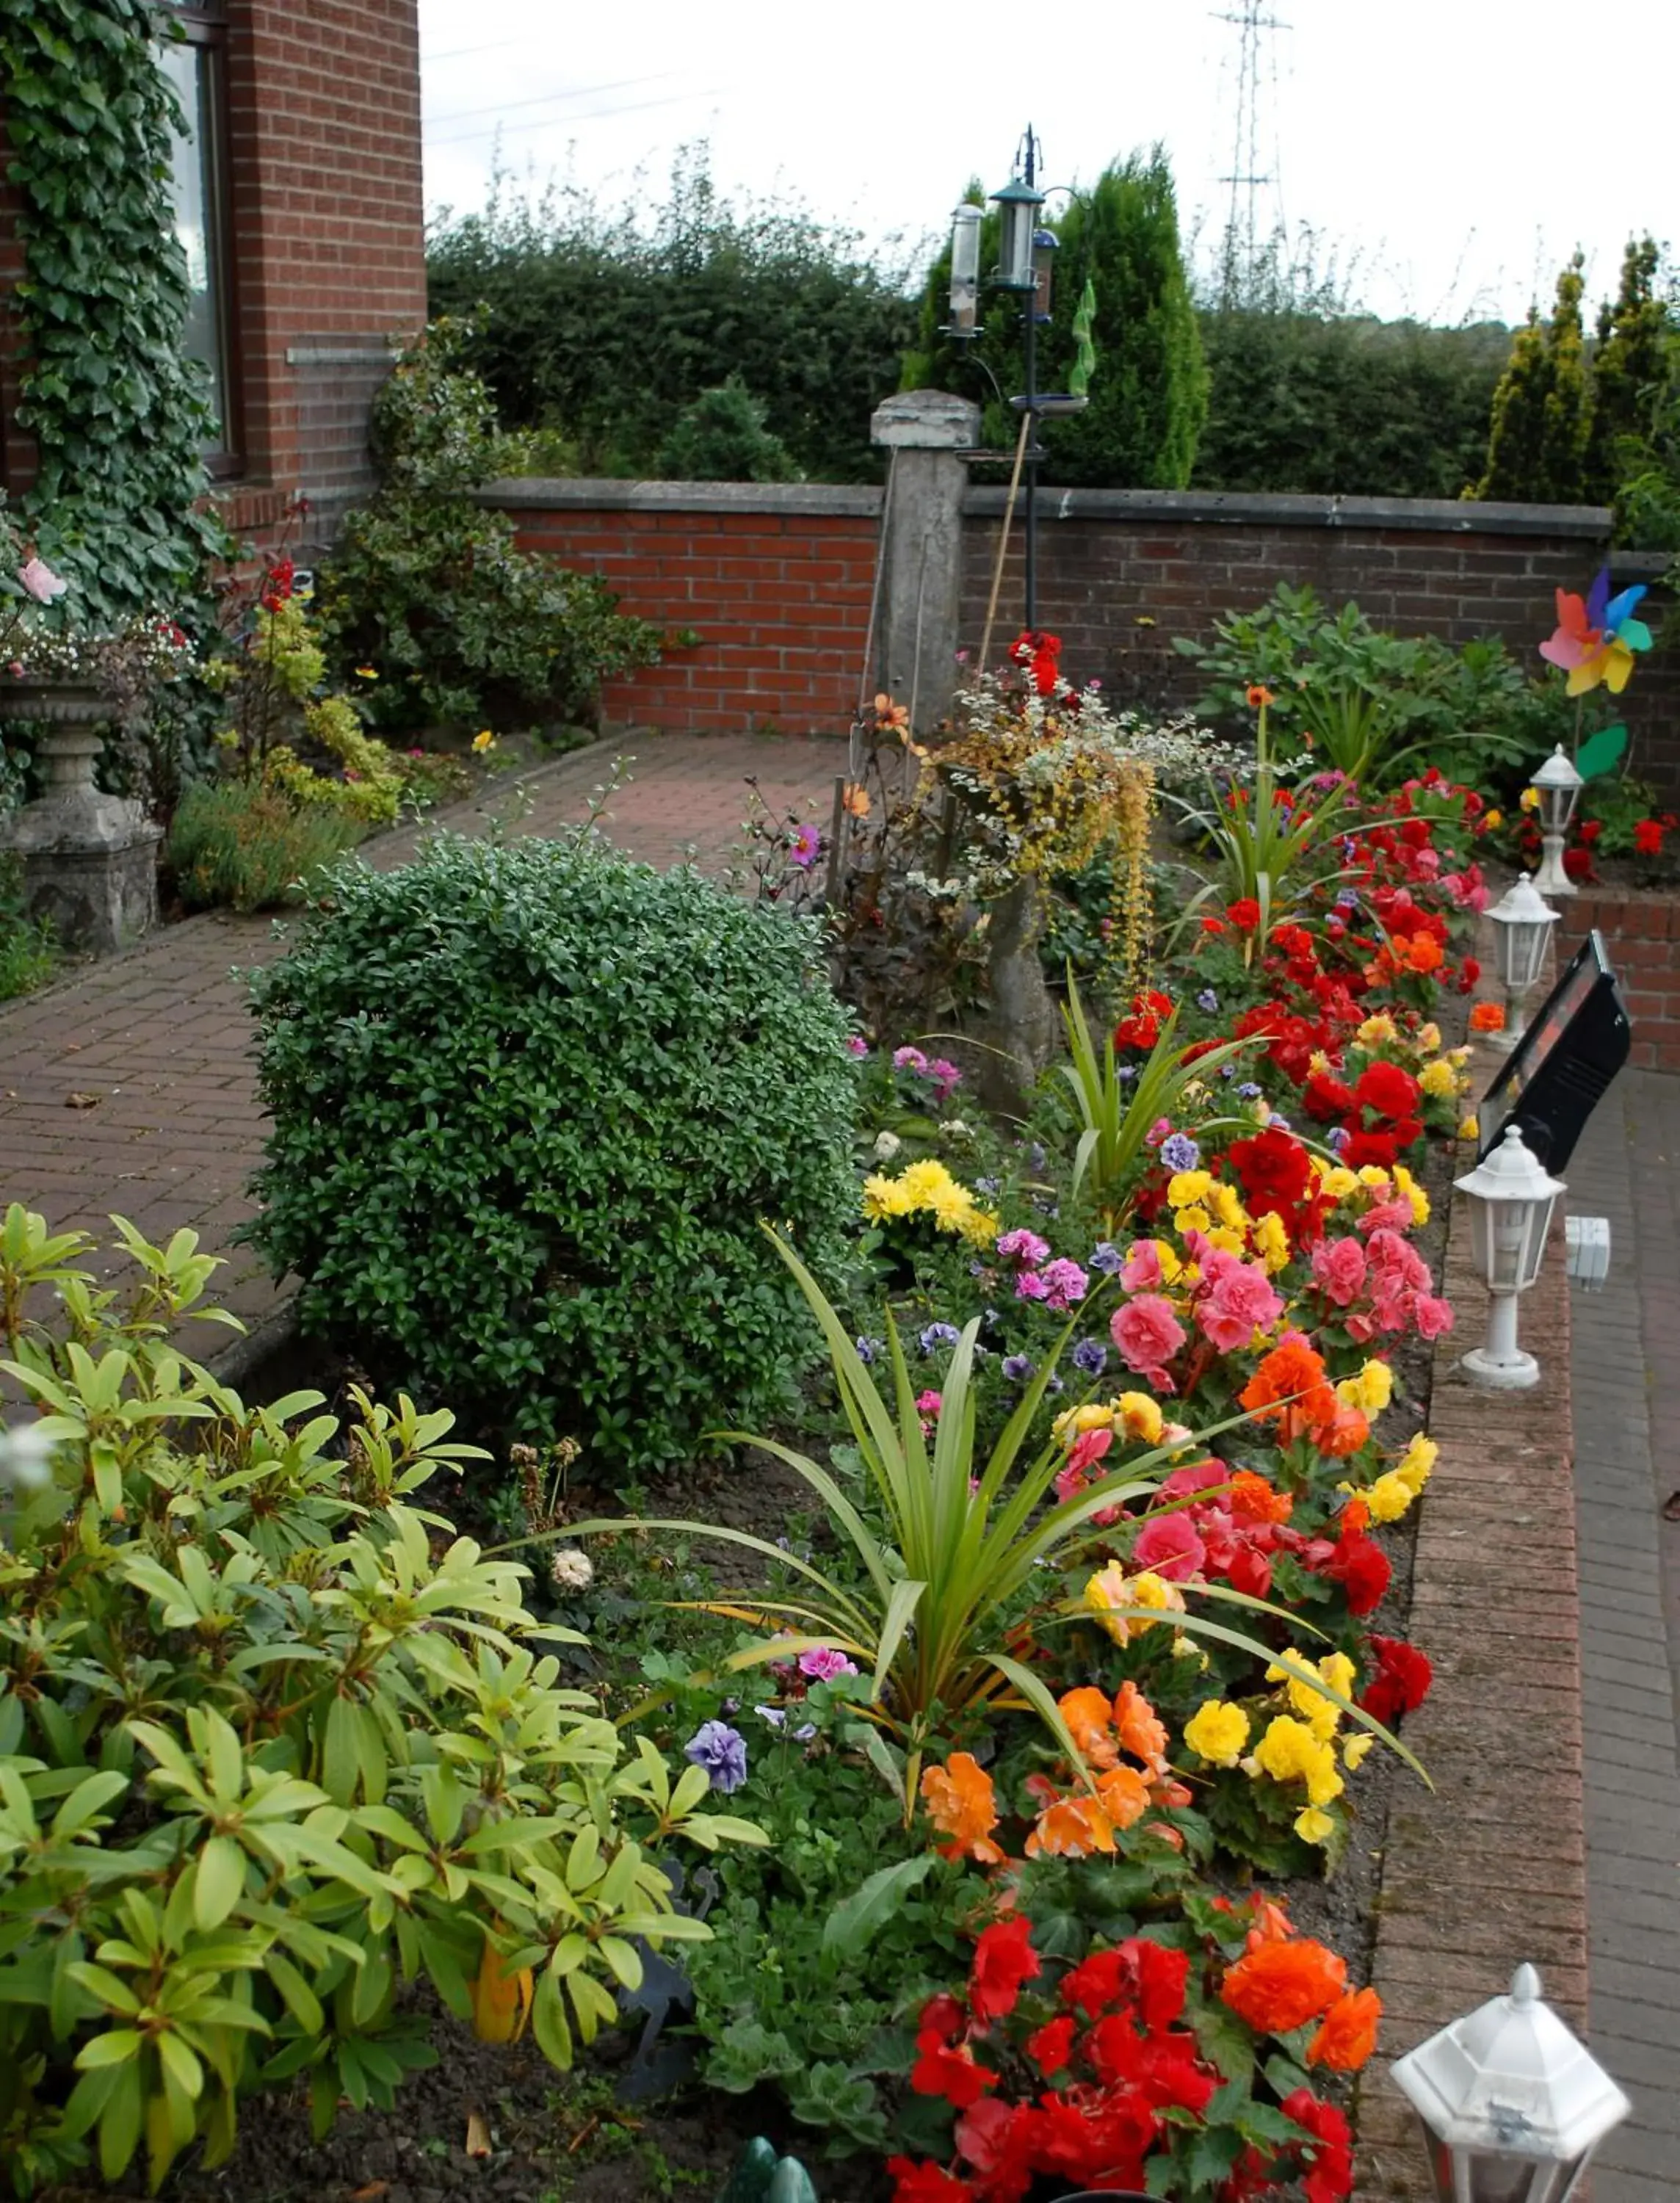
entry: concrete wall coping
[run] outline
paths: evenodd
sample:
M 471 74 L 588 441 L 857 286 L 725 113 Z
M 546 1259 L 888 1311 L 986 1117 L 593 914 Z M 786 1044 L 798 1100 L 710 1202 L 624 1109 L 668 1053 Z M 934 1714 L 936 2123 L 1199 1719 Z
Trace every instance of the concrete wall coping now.
M 1470 535 L 1565 536 L 1608 541 L 1612 517 L 1606 509 L 1582 506 L 1368 497 L 1046 487 L 1040 490 L 1040 520 L 1260 525 L 1287 529 L 1392 530 Z M 970 488 L 964 512 L 981 518 L 1001 515 L 1006 497 L 1002 487 Z
M 1612 519 L 1608 510 L 1587 506 L 1313 495 L 1045 487 L 1040 493 L 1040 520 L 1266 526 L 1283 529 L 1394 530 L 1473 535 L 1567 537 L 1607 543 Z M 874 518 L 880 514 L 882 492 L 868 485 L 726 483 L 530 477 L 498 480 L 477 493 L 480 503 L 510 511 L 664 511 L 782 517 L 833 516 Z M 964 500 L 964 515 L 983 518 L 1001 515 L 1006 493 L 1001 487 L 970 487 Z
M 665 511 L 761 516 L 765 517 L 831 516 L 877 518 L 883 493 L 875 486 L 626 481 L 610 478 L 519 478 L 495 481 L 476 493 L 479 503 L 510 511 Z

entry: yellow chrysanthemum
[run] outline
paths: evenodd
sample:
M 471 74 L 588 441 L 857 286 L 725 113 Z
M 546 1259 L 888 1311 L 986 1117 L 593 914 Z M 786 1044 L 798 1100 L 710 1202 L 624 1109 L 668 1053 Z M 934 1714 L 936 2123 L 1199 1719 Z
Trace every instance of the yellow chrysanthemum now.
M 1412 1441 L 1406 1453 L 1396 1464 L 1393 1473 L 1403 1481 L 1414 1496 L 1421 1493 L 1433 1472 L 1439 1451 L 1438 1443 L 1420 1432 Z
M 876 1173 L 866 1178 L 862 1188 L 863 1207 L 866 1218 L 872 1221 L 881 1221 L 902 1217 L 909 1214 L 911 1205 L 902 1180 L 893 1180 Z
M 1064 1410 L 1055 1419 L 1052 1424 L 1052 1436 L 1060 1440 L 1081 1435 L 1089 1431 L 1108 1427 L 1115 1419 L 1115 1407 L 1095 1403 L 1089 1403 Z
M 1247 1745 L 1251 1726 L 1247 1714 L 1237 1704 L 1214 1700 L 1203 1704 L 1183 1728 L 1183 1740 L 1191 1751 L 1210 1763 L 1228 1767 L 1235 1766 Z
M 1394 1471 L 1389 1471 L 1379 1477 L 1365 1492 L 1363 1496 L 1373 1520 L 1380 1523 L 1388 1523 L 1400 1519 L 1409 1509 L 1416 1495 L 1409 1483 Z
M 962 1236 L 978 1249 L 988 1246 L 997 1238 L 999 1228 L 999 1220 L 994 1214 L 971 1206 L 960 1227 Z
M 899 1181 L 912 1207 L 928 1207 L 952 1185 L 952 1180 L 945 1165 L 934 1158 L 925 1158 L 911 1164 L 903 1173 Z

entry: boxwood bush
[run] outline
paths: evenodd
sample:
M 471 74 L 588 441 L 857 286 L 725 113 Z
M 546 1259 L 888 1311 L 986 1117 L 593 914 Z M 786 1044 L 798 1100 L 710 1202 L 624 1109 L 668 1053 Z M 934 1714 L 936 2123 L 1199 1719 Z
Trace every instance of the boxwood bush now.
M 845 1014 L 820 973 L 816 934 L 802 923 L 741 902 L 690 869 L 663 873 L 624 858 L 588 830 L 557 842 L 478 843 L 439 836 L 412 866 L 380 875 L 346 864 L 288 958 L 254 979 L 262 1094 L 274 1122 L 251 1236 L 275 1267 L 302 1277 L 301 1319 L 388 1377 L 468 1409 L 508 1437 L 577 1436 L 590 1450 L 591 1474 L 639 1473 L 680 1462 L 719 1424 L 762 1424 L 787 1405 L 811 1332 L 788 1274 L 759 1229 L 761 1219 L 787 1226 L 814 1267 L 832 1272 L 856 1198 L 849 1158 L 854 1087 Z

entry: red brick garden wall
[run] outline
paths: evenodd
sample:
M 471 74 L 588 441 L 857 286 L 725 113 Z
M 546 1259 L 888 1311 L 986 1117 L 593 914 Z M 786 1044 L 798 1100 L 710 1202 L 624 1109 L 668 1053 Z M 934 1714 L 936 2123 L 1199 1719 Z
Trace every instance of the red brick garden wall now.
M 1585 889 L 1571 899 L 1560 899 L 1560 958 L 1571 954 L 1594 927 L 1601 933 L 1623 990 L 1633 1029 L 1630 1062 L 1635 1067 L 1680 1072 L 1680 896 L 1674 890 L 1599 889 Z
M 602 575 L 620 594 L 623 609 L 668 627 L 697 631 L 694 647 L 672 649 L 662 664 L 605 690 L 606 718 L 681 731 L 844 732 L 856 711 L 864 664 L 876 549 L 879 492 L 836 487 L 528 482 L 497 485 L 496 501 L 516 512 L 522 545 Z
M 1174 637 L 1205 640 L 1223 614 L 1258 605 L 1281 581 L 1311 584 L 1333 609 L 1353 598 L 1380 624 L 1461 642 L 1493 635 L 1541 670 L 1534 648 L 1553 624 L 1556 588 L 1584 588 L 1606 552 L 1609 516 L 1595 509 L 1179 493 L 1046 492 L 1040 526 L 1040 622 L 1064 637 L 1064 661 L 1079 678 L 1100 676 L 1120 701 L 1192 700 L 1199 687 L 1192 663 L 1172 650 Z M 841 731 L 851 719 L 862 676 L 881 493 L 860 487 L 532 481 L 496 484 L 488 495 L 517 517 L 522 542 L 605 576 L 634 612 L 700 632 L 700 644 L 608 694 L 608 716 L 670 728 L 738 730 L 770 723 L 790 730 Z M 1680 639 L 1643 664 L 1626 699 L 1637 768 L 1680 801 Z M 974 488 L 964 504 L 963 629 L 970 647 L 980 646 L 1003 500 L 999 490 Z M 1021 584 L 1017 515 L 993 641 L 993 655 L 1018 624 Z M 1618 576 L 1640 577 L 1637 562 L 1617 561 Z

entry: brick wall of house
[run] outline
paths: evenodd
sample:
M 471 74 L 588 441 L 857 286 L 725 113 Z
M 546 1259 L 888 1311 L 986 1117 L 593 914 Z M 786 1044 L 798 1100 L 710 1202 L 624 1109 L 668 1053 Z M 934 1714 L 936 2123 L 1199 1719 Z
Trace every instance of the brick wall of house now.
M 1600 931 L 1619 981 L 1633 1029 L 1630 1061 L 1634 1067 L 1680 1072 L 1680 895 L 1673 890 L 1600 888 L 1587 888 L 1571 899 L 1559 899 L 1560 961 L 1574 953 L 1592 929 Z
M 271 540 L 293 494 L 301 490 L 313 506 L 303 550 L 324 543 L 346 506 L 371 486 L 366 430 L 370 397 L 388 372 L 392 340 L 410 337 L 425 322 L 417 0 L 226 0 L 225 57 L 235 429 L 239 465 L 215 493 L 238 533 Z M 4 307 L 22 269 L 18 205 L 0 185 L 0 481 L 16 491 L 32 475 L 33 452 L 15 426 L 16 377 Z M 0 97 L 0 156 L 3 155 L 3 103 Z
M 607 718 L 686 731 L 843 731 L 855 712 L 864 668 L 875 558 L 880 493 L 839 487 L 531 481 L 496 485 L 495 502 L 516 514 L 523 546 L 551 553 L 569 565 L 599 573 L 621 596 L 622 610 L 699 635 L 693 647 L 672 649 L 662 664 L 607 688 L 602 704 Z

